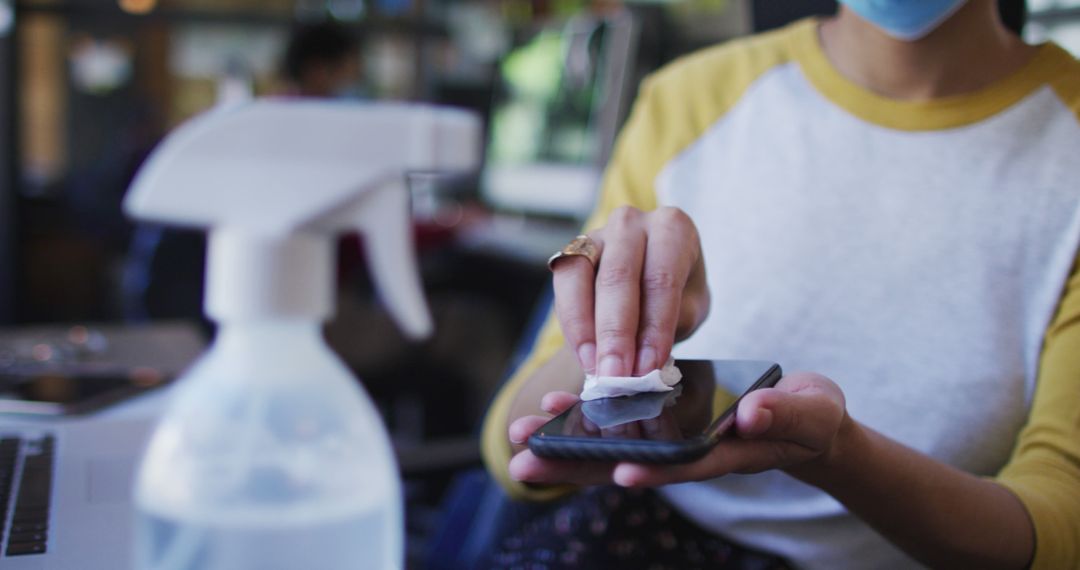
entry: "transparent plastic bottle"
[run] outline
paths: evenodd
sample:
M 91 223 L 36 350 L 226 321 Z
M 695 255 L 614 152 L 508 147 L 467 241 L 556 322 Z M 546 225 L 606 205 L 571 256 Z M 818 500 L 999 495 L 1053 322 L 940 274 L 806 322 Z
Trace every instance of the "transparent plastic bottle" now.
M 390 569 L 403 567 L 403 504 L 390 439 L 372 402 L 321 337 L 320 324 L 334 313 L 337 235 L 350 230 L 364 234 L 365 257 L 381 300 L 407 337 L 422 340 L 434 326 L 424 298 L 414 253 L 406 171 L 470 170 L 479 164 L 480 123 L 475 116 L 455 110 L 400 104 L 352 104 L 263 100 L 211 111 L 172 131 L 143 165 L 125 199 L 125 209 L 135 218 L 209 230 L 205 313 L 221 325 L 217 340 L 203 359 L 183 377 L 143 457 L 136 484 L 137 529 L 135 557 L 138 569 L 156 570 Z
M 136 568 L 159 570 L 389 569 L 403 567 L 403 527 L 401 491 L 392 450 L 376 409 L 351 374 L 323 342 L 317 322 L 276 320 L 224 324 L 213 347 L 182 381 L 171 407 L 155 432 L 139 470 L 135 496 L 137 512 Z

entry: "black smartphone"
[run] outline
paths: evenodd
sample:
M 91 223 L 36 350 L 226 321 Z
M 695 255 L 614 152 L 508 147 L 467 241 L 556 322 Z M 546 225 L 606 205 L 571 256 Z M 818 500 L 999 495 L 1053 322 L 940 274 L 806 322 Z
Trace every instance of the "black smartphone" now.
M 642 463 L 684 463 L 693 461 L 705 455 L 733 426 L 737 407 L 743 396 L 754 390 L 774 386 L 782 376 L 781 368 L 777 363 L 743 360 L 676 360 L 683 377 L 670 391 L 647 393 L 579 402 L 538 429 L 528 440 L 529 448 L 539 457 L 596 461 L 630 461 Z

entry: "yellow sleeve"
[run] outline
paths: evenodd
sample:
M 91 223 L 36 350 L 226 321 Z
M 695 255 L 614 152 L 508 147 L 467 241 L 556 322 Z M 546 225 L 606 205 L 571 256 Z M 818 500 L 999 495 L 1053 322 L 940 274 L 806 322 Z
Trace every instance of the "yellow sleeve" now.
M 1025 506 L 1035 526 L 1036 548 L 1032 569 L 1080 568 L 1080 258 L 1078 258 L 1054 320 L 1047 332 L 1041 360 L 1037 387 L 1029 420 L 1020 435 L 1011 459 L 997 477 L 997 481 L 1017 495 Z
M 1032 566 L 1034 570 L 1068 568 L 1080 568 L 1080 251 L 1064 291 L 1054 319 L 1046 333 L 1040 363 L 1036 390 L 1028 422 L 1021 433 L 1009 462 L 997 476 L 997 481 L 1017 495 L 1026 508 L 1035 526 L 1036 549 Z M 1061 69 L 1050 86 L 1063 104 L 1072 111 L 1080 124 L 1080 62 L 1059 48 Z
M 601 226 L 614 209 L 627 204 L 648 212 L 657 206 L 654 182 L 664 166 L 691 144 L 736 103 L 756 78 L 773 67 L 790 60 L 789 39 L 794 34 L 805 33 L 805 27 L 816 25 L 811 19 L 788 28 L 710 48 L 684 58 L 660 70 L 644 82 L 630 117 L 619 136 L 612 159 L 606 170 L 597 206 L 584 227 L 587 231 Z M 511 448 L 506 434 L 509 412 L 515 397 L 525 381 L 563 346 L 564 340 L 556 319 L 549 315 L 530 356 L 499 392 L 488 412 L 482 430 L 482 450 L 486 468 L 512 497 L 518 499 L 543 500 L 559 497 L 567 488 L 535 487 L 512 481 L 507 471 Z

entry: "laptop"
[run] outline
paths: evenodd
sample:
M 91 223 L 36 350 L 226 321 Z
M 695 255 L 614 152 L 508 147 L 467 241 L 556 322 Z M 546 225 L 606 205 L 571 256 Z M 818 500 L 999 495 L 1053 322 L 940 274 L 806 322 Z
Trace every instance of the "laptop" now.
M 0 423 L 0 503 L 2 538 L 0 542 L 0 568 L 7 570 L 117 570 L 131 567 L 134 511 L 131 497 L 136 466 L 153 424 L 147 420 L 119 420 L 91 419 L 44 424 Z
M 200 331 L 192 323 L 156 323 L 141 325 L 47 325 L 0 328 L 0 570 L 123 570 L 132 567 L 134 509 L 131 500 L 135 470 L 153 425 L 168 397 L 166 381 L 178 375 L 206 347 Z

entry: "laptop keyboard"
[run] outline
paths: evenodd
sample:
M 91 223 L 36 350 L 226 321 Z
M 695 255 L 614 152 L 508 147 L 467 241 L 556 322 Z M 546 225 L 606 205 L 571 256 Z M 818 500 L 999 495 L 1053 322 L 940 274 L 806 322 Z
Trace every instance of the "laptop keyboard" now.
M 45 553 L 48 533 L 49 511 L 54 462 L 55 436 L 46 435 L 36 438 L 0 437 L 0 533 L 3 537 L 4 555 L 9 556 L 19 556 Z M 14 492 L 14 508 L 10 509 Z M 9 510 L 13 511 L 9 521 L 8 514 Z

